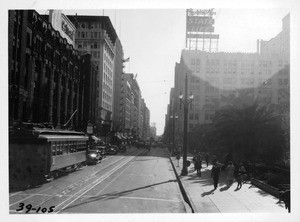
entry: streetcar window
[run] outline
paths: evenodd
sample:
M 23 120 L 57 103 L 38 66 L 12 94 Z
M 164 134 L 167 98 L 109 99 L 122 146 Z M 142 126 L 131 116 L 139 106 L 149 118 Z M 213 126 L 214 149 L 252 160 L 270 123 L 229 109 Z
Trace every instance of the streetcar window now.
M 55 156 L 56 154 L 56 147 L 54 143 L 52 146 L 52 150 L 51 148 L 52 152 L 52 156 Z
M 74 148 L 73 150 L 74 145 L 72 143 L 70 146 L 70 153 L 74 153 L 73 152 Z
M 63 147 L 63 154 L 67 154 L 68 145 L 66 143 Z
M 57 155 L 62 155 L 62 144 L 59 142 L 58 141 L 57 148 Z

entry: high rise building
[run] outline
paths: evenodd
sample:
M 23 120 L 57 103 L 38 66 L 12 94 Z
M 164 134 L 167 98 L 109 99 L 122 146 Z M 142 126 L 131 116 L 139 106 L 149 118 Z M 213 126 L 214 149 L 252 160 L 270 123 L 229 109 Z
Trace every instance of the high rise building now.
M 122 46 L 121 42 L 118 37 L 116 40 L 114 67 L 114 85 L 113 106 L 113 128 L 115 132 L 121 132 L 123 127 L 121 115 L 122 115 L 122 111 L 120 110 L 124 107 L 122 107 L 121 103 L 123 100 L 121 91 L 122 83 L 123 68 L 123 64 L 124 58 L 123 60 L 124 55 Z
M 92 61 L 96 63 L 98 68 L 98 73 L 96 81 L 97 83 L 97 91 L 96 95 L 97 101 L 97 118 L 95 123 L 96 129 L 100 129 L 97 134 L 105 134 L 112 129 L 112 122 L 114 87 L 115 58 L 117 35 L 115 30 L 108 16 L 89 16 L 77 15 L 73 16 L 69 15 L 67 16 L 76 27 L 75 44 L 76 49 L 82 54 L 88 53 L 91 54 Z

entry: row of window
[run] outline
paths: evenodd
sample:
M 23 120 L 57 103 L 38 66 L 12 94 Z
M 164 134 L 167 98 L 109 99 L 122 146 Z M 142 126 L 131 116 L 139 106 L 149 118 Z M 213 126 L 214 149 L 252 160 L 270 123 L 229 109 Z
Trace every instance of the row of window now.
M 101 36 L 101 32 L 93 32 L 81 31 L 77 31 L 77 38 L 84 38 L 99 39 Z
M 52 156 L 56 156 L 69 154 L 79 152 L 85 151 L 86 150 L 87 144 L 85 141 L 59 141 L 57 142 L 51 142 L 51 148 Z
M 99 22 L 81 22 L 79 23 L 77 28 L 87 28 L 91 29 L 96 28 L 102 28 L 102 24 Z
M 223 60 L 224 62 L 224 67 L 230 67 L 235 68 L 240 64 L 242 68 L 245 67 L 249 67 L 249 66 L 253 67 L 256 65 L 258 65 L 260 67 L 271 67 L 272 65 L 272 61 L 265 60 L 261 60 L 257 62 L 256 62 L 253 60 L 251 60 L 247 62 L 242 62 L 235 60 Z M 220 60 L 218 59 L 207 59 L 206 62 L 206 67 L 213 67 L 217 66 L 217 68 L 220 64 Z M 200 66 L 202 60 L 193 58 L 191 60 L 191 66 Z M 284 64 L 288 64 L 288 61 L 278 60 L 278 66 L 280 67 L 284 65 Z

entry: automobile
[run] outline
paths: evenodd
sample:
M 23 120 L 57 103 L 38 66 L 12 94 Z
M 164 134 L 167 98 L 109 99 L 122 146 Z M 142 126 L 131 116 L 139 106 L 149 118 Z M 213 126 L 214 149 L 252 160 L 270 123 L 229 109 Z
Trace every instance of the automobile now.
M 102 158 L 102 156 L 99 150 L 90 150 L 88 151 L 87 160 L 87 164 L 96 164 L 100 162 L 101 162 Z
M 106 152 L 106 147 L 104 146 L 96 146 L 95 149 L 99 151 L 103 159 L 104 158 L 105 158 L 107 153 Z
M 118 145 L 112 145 L 111 147 L 115 148 L 117 153 L 119 152 L 120 148 Z
M 108 145 L 105 150 L 106 150 L 106 154 L 111 155 L 113 155 L 117 154 L 117 150 L 116 146 L 112 145 Z
M 125 144 L 120 144 L 119 149 L 120 154 L 121 153 L 125 153 L 127 149 Z

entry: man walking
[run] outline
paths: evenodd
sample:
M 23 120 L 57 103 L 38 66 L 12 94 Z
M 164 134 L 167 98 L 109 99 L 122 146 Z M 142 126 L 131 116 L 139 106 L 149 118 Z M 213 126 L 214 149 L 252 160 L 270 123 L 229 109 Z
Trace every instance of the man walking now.
M 218 166 L 216 160 L 215 162 L 214 160 L 213 165 L 211 172 L 211 177 L 213 178 L 214 184 L 214 189 L 217 189 L 218 185 L 218 183 L 220 172 L 220 168 Z
M 206 152 L 205 159 L 207 166 L 208 168 L 209 160 L 209 154 L 207 153 Z

